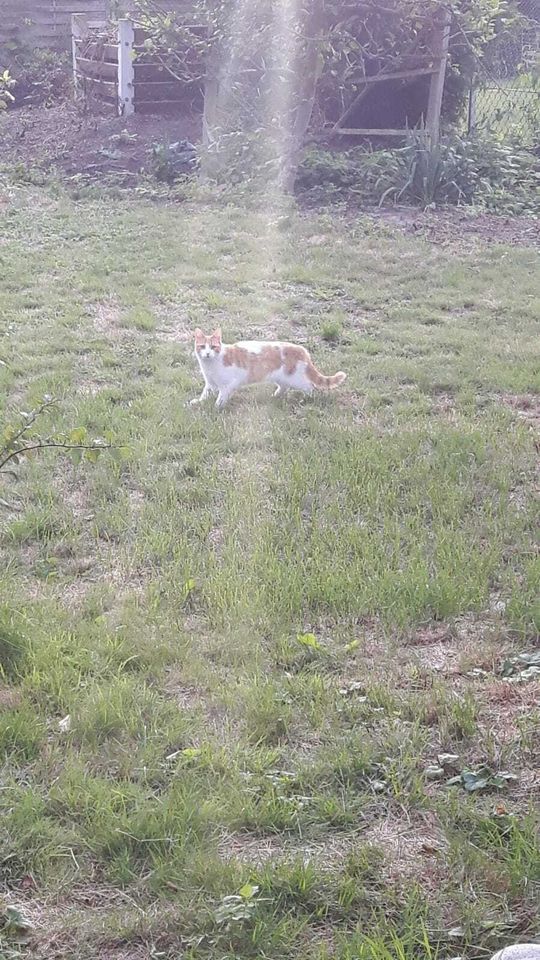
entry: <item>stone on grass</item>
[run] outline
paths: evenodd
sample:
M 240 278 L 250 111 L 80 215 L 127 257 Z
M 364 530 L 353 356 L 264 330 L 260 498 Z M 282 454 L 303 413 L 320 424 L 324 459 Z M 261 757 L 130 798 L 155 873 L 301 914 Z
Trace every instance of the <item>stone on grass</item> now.
M 496 952 L 490 960 L 540 960 L 540 944 L 528 943 L 519 943 L 504 948 Z

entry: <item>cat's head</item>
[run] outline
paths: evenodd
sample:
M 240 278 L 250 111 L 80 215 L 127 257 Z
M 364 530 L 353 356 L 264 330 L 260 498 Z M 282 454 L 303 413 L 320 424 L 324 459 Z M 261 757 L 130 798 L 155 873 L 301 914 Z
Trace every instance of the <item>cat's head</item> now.
M 211 335 L 205 335 L 201 329 L 197 328 L 194 333 L 195 341 L 195 351 L 197 355 L 204 359 L 209 359 L 219 355 L 222 348 L 222 337 L 220 328 L 216 329 Z

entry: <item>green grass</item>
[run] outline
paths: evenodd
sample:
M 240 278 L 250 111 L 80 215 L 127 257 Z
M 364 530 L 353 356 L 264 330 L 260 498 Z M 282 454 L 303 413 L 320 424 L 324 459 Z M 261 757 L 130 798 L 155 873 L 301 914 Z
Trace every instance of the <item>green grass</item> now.
M 537 426 L 530 412 L 538 386 L 539 257 L 529 249 L 474 245 L 466 254 L 397 235 L 367 219 L 342 219 L 334 212 L 273 218 L 235 206 L 161 205 L 95 196 L 77 202 L 63 193 L 6 184 L 1 269 L 0 411 L 6 425 L 49 393 L 62 399 L 42 423 L 44 433 L 81 427 L 125 446 L 124 456 L 77 465 L 50 453 L 18 466 L 3 482 L 0 522 L 0 751 L 3 759 L 0 852 L 4 904 L 17 907 L 32 925 L 26 946 L 9 921 L 0 937 L 14 953 L 63 958 L 128 957 L 378 960 L 484 956 L 508 942 L 538 937 L 538 819 L 532 803 L 540 740 L 534 681 L 512 684 L 499 675 L 504 657 L 533 647 L 539 633 L 535 482 Z M 188 331 L 220 325 L 226 337 L 285 337 L 307 344 L 323 372 L 348 371 L 346 386 L 331 397 L 272 399 L 266 388 L 239 395 L 223 413 L 187 406 L 200 389 Z M 454 754 L 457 771 L 488 765 L 517 775 L 501 792 L 470 793 L 426 772 L 442 753 Z

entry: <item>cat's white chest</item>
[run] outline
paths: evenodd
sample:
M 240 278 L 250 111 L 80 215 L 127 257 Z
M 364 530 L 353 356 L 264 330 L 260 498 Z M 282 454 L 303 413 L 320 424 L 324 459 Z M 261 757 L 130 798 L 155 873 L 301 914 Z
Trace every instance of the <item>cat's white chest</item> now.
M 215 389 L 219 389 L 223 385 L 227 383 L 226 370 L 223 364 L 222 356 L 202 357 L 196 352 L 196 356 L 205 381 L 210 386 Z

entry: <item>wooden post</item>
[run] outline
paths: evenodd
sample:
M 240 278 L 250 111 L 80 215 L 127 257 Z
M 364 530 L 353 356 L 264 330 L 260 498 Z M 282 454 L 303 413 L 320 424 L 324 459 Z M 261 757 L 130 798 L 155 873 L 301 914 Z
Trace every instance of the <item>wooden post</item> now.
M 128 19 L 119 19 L 118 25 L 118 115 L 125 116 L 133 114 L 135 109 L 134 102 L 134 67 L 133 60 L 134 30 L 132 21 Z
M 87 35 L 87 17 L 83 14 L 71 14 L 71 37 L 72 59 L 73 70 L 74 98 L 77 99 L 81 96 L 82 90 L 77 65 L 78 48 L 77 41 L 84 39 Z
M 440 133 L 440 118 L 445 77 L 449 42 L 451 15 L 448 10 L 444 10 L 442 15 L 438 17 L 435 25 L 433 39 L 433 53 L 436 70 L 432 75 L 430 85 L 426 122 L 426 126 L 432 146 L 438 142 Z

